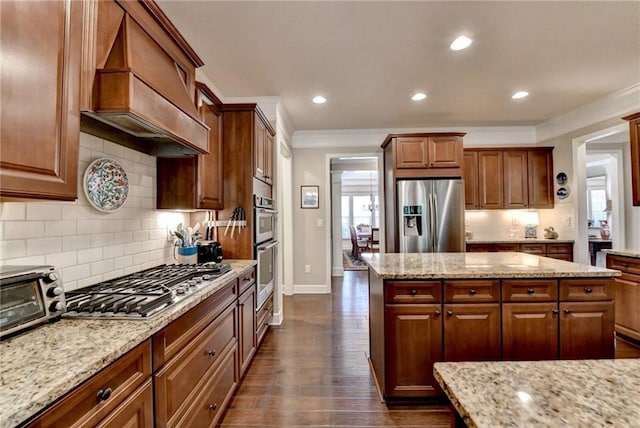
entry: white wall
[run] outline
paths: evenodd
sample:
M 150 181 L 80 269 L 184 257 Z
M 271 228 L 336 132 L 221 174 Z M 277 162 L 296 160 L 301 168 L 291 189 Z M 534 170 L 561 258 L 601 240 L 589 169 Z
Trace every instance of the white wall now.
M 167 226 L 174 227 L 180 222 L 188 222 L 188 214 L 156 210 L 156 158 L 141 153 L 81 132 L 80 139 L 78 200 L 74 202 L 32 202 L 24 203 L 10 202 L 0 203 L 0 264 L 50 264 L 60 268 L 65 290 L 70 290 L 172 261 L 171 247 L 167 240 Z M 112 213 L 102 213 L 91 206 L 85 197 L 81 183 L 84 172 L 89 163 L 100 157 L 107 157 L 118 161 L 127 173 L 130 187 L 128 198 L 122 208 Z

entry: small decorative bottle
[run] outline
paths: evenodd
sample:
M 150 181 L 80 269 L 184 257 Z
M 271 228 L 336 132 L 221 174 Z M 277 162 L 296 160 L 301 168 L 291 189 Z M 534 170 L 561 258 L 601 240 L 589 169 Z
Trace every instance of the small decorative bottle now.
M 607 220 L 600 220 L 600 235 L 603 240 L 609 240 L 611 236 L 610 231 Z

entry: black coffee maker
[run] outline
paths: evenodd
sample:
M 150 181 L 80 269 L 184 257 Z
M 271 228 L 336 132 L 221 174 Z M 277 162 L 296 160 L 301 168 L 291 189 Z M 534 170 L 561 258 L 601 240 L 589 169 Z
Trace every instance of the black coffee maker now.
M 220 242 L 214 241 L 206 241 L 198 243 L 197 248 L 197 263 L 206 263 L 213 262 L 218 263 L 222 262 L 223 258 L 222 249 Z

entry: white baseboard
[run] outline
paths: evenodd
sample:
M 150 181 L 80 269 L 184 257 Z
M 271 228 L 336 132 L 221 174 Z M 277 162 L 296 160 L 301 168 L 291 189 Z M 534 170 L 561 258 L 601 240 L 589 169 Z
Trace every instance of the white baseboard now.
M 324 284 L 320 285 L 294 285 L 294 294 L 330 294 L 330 287 Z
M 283 315 L 282 308 L 278 313 L 274 312 L 273 315 L 271 322 L 270 321 L 269 325 L 281 325 L 283 321 Z

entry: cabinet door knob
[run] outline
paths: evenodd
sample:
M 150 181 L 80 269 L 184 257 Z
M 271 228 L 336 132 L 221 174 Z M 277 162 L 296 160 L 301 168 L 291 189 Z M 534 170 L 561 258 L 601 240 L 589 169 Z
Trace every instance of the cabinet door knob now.
M 417 295 L 417 289 L 412 289 L 411 291 L 411 295 Z
M 568 309 L 566 308 L 562 311 L 566 314 L 568 314 L 572 312 Z
M 99 390 L 96 396 L 97 396 L 98 400 L 100 401 L 104 401 L 108 399 L 111 395 L 112 393 L 112 389 L 110 388 L 106 388 L 103 390 Z
M 585 287 L 584 290 L 587 293 L 592 293 L 593 289 L 589 287 Z
M 622 262 L 621 265 L 626 268 L 627 267 L 629 266 L 627 262 Z
M 216 350 L 210 350 L 206 352 L 208 353 L 207 354 L 212 357 L 214 357 L 216 354 Z
M 560 311 L 556 308 L 555 307 L 552 311 L 553 314 L 558 314 L 559 312 Z
M 472 295 L 476 295 L 477 293 L 478 292 L 474 289 L 470 289 L 469 294 Z
M 452 316 L 453 315 L 453 311 L 449 310 L 448 309 L 447 314 L 448 316 Z
M 209 407 L 210 410 L 212 411 L 216 411 L 217 409 L 217 404 L 213 403 L 215 404 L 211 404 Z
M 439 316 L 441 314 L 440 310 L 436 310 L 435 313 L 436 316 Z
M 532 295 L 530 294 L 534 294 L 535 290 L 531 288 L 527 289 L 527 294 Z

